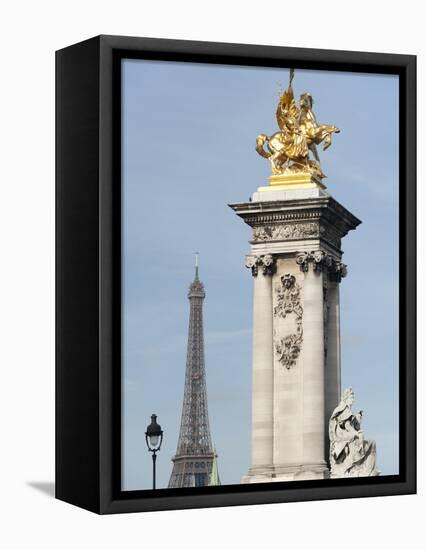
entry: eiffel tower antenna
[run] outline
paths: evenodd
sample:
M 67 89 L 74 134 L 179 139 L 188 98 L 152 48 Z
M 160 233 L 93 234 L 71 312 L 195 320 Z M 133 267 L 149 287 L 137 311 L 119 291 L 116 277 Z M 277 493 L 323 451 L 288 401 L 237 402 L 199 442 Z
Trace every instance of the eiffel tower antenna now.
M 195 279 L 198 280 L 199 280 L 199 254 L 197 251 L 195 254 Z
M 195 256 L 195 277 L 189 288 L 188 297 L 190 304 L 190 313 L 187 352 L 184 395 L 180 430 L 176 453 L 172 460 L 173 468 L 169 483 L 170 488 L 205 486 L 209 484 L 215 455 L 211 439 L 208 412 L 204 352 L 203 319 L 203 303 L 205 296 L 204 286 L 199 277 L 199 256 L 198 251 Z

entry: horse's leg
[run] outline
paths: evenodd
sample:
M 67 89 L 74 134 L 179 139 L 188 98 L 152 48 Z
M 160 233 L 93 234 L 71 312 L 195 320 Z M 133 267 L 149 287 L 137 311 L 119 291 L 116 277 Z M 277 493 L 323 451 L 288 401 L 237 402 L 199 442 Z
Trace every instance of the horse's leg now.
M 323 151 L 324 150 L 325 151 L 331 144 L 331 132 L 333 131 L 330 126 L 322 125 L 317 128 L 312 140 L 314 144 L 319 145 L 324 141 Z
M 274 148 L 274 151 L 270 158 L 272 169 L 273 174 L 280 174 L 282 170 L 282 151 Z
M 314 137 L 313 142 L 317 145 L 318 145 L 327 137 L 328 133 L 326 128 L 324 125 L 318 127 Z
M 277 156 L 277 152 L 276 152 L 270 156 L 269 159 L 271 163 L 272 174 L 277 174 L 278 172 L 275 162 Z
M 323 149 L 324 151 L 330 147 L 331 143 L 331 133 L 327 133 L 327 134 L 324 140 L 324 144 Z

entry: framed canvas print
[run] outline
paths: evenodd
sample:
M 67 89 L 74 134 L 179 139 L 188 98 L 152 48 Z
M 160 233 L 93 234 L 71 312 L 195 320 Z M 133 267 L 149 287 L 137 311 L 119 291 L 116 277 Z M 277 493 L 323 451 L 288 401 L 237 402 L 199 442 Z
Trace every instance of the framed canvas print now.
M 57 236 L 56 497 L 98 513 L 108 513 L 402 494 L 416 491 L 415 340 L 415 70 L 415 56 L 101 36 L 57 51 Z

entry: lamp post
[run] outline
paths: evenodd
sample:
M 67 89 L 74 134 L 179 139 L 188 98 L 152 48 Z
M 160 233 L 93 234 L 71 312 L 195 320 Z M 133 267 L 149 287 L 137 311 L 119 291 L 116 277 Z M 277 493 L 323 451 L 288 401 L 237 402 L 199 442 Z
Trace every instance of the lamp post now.
M 157 488 L 156 487 L 156 454 L 160 449 L 162 443 L 163 437 L 163 432 L 160 425 L 156 421 L 158 415 L 152 414 L 151 417 L 151 423 L 147 427 L 145 434 L 146 441 L 148 449 L 152 454 L 153 468 L 153 489 Z

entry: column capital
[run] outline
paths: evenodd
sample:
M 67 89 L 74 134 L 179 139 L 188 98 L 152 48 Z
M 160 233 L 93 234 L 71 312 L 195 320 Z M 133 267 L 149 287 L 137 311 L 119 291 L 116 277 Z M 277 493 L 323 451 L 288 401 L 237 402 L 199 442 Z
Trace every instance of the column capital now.
M 308 272 L 310 264 L 314 272 L 323 272 L 327 273 L 332 281 L 340 282 L 342 278 L 346 276 L 348 271 L 346 265 L 339 260 L 337 260 L 329 254 L 321 250 L 317 250 L 315 251 L 299 253 L 296 258 L 296 262 L 299 266 L 302 272 Z
M 330 280 L 340 283 L 342 279 L 342 278 L 346 277 L 348 273 L 348 269 L 346 264 L 345 264 L 340 261 L 334 261 L 333 264 L 333 270 L 330 270 L 329 273 Z
M 251 269 L 252 275 L 256 277 L 260 268 L 264 276 L 265 275 L 271 275 L 275 272 L 276 268 L 276 258 L 271 254 L 267 254 L 263 255 L 247 255 L 245 259 L 245 266 Z

